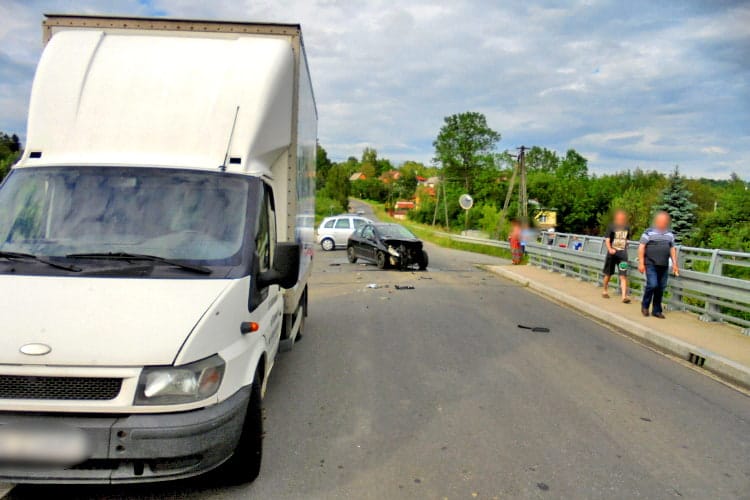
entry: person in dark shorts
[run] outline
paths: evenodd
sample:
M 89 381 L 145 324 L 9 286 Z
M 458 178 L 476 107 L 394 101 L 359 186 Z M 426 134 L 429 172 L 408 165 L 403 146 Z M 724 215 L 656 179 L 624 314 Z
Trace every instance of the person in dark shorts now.
M 609 298 L 608 286 L 612 275 L 617 273 L 621 291 L 622 303 L 630 303 L 631 299 L 628 295 L 628 284 L 627 280 L 628 266 L 628 260 L 627 247 L 630 234 L 630 227 L 628 224 L 628 214 L 623 210 L 617 210 L 614 215 L 613 221 L 608 227 L 605 236 L 605 242 L 607 249 L 603 271 L 604 276 L 602 297 Z
M 661 319 L 665 318 L 662 307 L 662 296 L 667 285 L 670 260 L 672 264 L 672 270 L 675 276 L 679 276 L 679 269 L 677 259 L 677 252 L 674 235 L 670 229 L 671 217 L 669 213 L 663 211 L 656 214 L 654 218 L 652 227 L 645 231 L 640 239 L 639 252 L 639 271 L 646 274 L 646 286 L 644 292 L 641 311 L 644 316 L 652 316 Z M 649 311 L 653 302 L 653 309 Z

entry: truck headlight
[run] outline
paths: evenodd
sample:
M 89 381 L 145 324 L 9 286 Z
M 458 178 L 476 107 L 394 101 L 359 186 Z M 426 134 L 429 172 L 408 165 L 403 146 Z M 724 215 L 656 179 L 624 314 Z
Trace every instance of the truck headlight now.
M 215 394 L 219 387 L 224 374 L 225 362 L 220 356 L 216 355 L 196 362 L 181 366 L 149 367 L 144 368 L 140 376 L 135 401 L 135 405 L 155 405 L 188 403 L 203 400 Z

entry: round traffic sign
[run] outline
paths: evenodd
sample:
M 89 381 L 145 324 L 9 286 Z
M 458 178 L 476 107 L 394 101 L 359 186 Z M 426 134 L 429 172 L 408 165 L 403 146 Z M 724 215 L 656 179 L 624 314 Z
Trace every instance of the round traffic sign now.
M 459 197 L 459 204 L 464 210 L 468 210 L 472 208 L 473 206 L 474 201 L 472 197 L 468 194 L 464 194 Z

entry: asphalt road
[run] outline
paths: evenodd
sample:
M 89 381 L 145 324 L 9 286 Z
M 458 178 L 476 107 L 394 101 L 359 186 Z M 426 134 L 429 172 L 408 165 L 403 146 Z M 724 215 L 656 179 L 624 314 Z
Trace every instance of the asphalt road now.
M 379 271 L 373 266 L 347 263 L 344 252 L 317 253 L 306 334 L 290 353 L 280 356 L 270 380 L 266 400 L 266 432 L 264 463 L 260 479 L 246 487 L 218 488 L 190 482 L 132 487 L 92 488 L 70 487 L 16 487 L 9 498 L 266 498 L 322 499 L 341 498 L 551 498 L 750 498 L 750 397 L 502 279 L 473 267 L 477 263 L 493 263 L 498 259 L 428 246 L 432 264 L 426 273 Z M 516 325 L 547 326 L 551 333 L 533 333 Z M 395 284 L 413 284 L 415 290 L 394 290 Z M 389 287 L 369 290 L 370 282 Z

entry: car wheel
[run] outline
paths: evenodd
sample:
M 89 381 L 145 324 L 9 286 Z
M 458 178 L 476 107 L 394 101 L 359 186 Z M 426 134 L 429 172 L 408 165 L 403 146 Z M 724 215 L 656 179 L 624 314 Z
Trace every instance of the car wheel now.
M 354 247 L 349 246 L 347 250 L 347 256 L 349 263 L 353 264 L 357 262 L 357 258 L 356 256 Z
M 326 238 L 321 241 L 321 248 L 325 251 L 332 251 L 335 247 L 335 242 L 330 238 Z
M 261 467 L 262 455 L 263 427 L 261 385 L 261 378 L 260 373 L 256 373 L 251 389 L 250 398 L 240 438 L 233 454 L 217 471 L 224 481 L 235 485 L 252 482 L 259 476 Z
M 422 250 L 422 256 L 418 264 L 419 270 L 423 271 L 427 269 L 429 261 L 428 255 L 426 251 Z
M 387 258 L 385 253 L 381 251 L 378 251 L 376 258 L 376 263 L 378 268 L 381 269 L 385 269 L 387 265 Z

